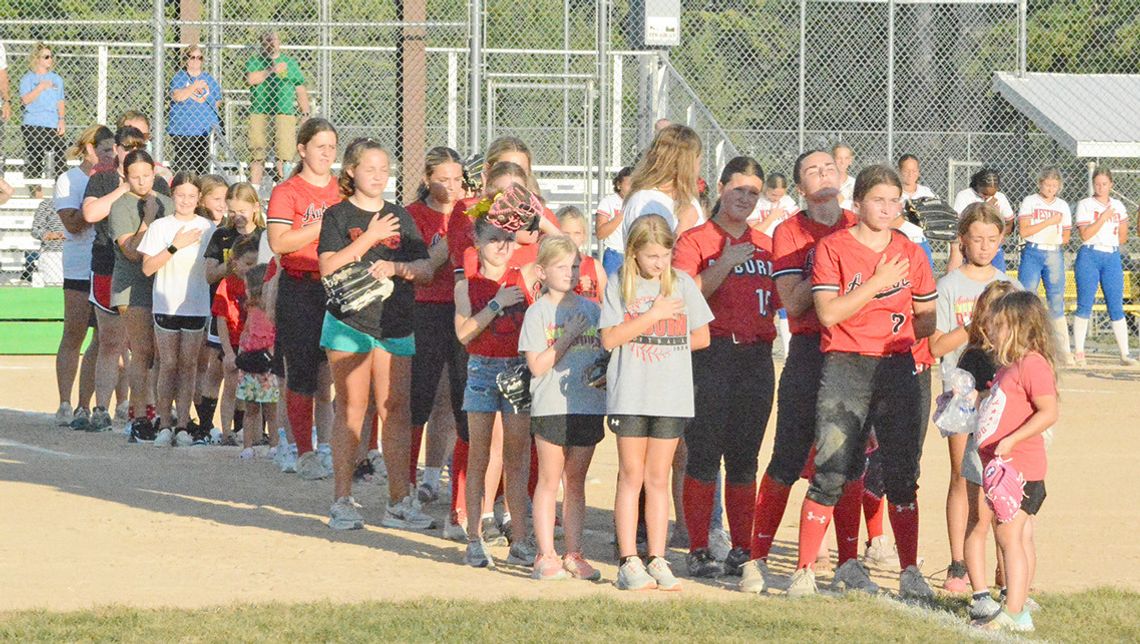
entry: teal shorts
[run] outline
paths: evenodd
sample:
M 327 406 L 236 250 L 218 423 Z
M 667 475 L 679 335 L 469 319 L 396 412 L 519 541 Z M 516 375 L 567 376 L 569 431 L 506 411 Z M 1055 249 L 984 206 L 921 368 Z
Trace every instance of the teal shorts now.
M 326 312 L 324 318 L 320 341 L 320 346 L 325 349 L 350 353 L 369 353 L 377 348 L 394 356 L 403 357 L 410 357 L 415 355 L 415 335 L 411 334 L 398 338 L 388 338 L 378 339 L 368 334 L 353 328 Z

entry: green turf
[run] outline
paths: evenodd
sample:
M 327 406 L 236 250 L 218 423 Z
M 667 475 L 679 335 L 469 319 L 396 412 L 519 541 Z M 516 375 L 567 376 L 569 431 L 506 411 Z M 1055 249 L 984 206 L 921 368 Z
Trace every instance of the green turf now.
M 28 287 L 0 287 L 0 320 L 62 320 L 64 313 L 64 298 L 62 289 L 53 287 L 36 288 Z
M 742 642 L 771 641 L 806 642 L 960 642 L 970 637 L 963 629 L 965 605 L 963 600 L 944 600 L 932 611 L 916 611 L 887 600 L 861 597 L 793 601 L 778 597 L 748 597 L 726 592 L 724 601 L 694 600 L 653 592 L 623 602 L 604 597 L 562 601 L 510 600 L 495 602 L 425 600 L 403 603 L 317 604 L 236 606 L 195 611 L 110 608 L 68 613 L 37 611 L 0 613 L 0 641 L 189 641 L 222 642 L 263 640 L 284 641 L 489 641 L 602 642 L 655 641 Z M 1140 594 L 1106 589 L 1067 595 L 1041 595 L 1036 637 L 1053 641 L 1140 641 Z M 551 584 L 550 595 L 557 596 L 557 585 Z

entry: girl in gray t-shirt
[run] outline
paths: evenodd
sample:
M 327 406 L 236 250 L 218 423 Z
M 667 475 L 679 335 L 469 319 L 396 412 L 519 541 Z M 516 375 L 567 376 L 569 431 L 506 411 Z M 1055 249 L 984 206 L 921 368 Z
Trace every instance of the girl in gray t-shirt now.
M 621 563 L 617 583 L 619 589 L 648 589 L 678 590 L 680 586 L 664 558 L 668 522 L 669 490 L 668 480 L 674 453 L 687 422 L 695 415 L 691 351 L 708 346 L 710 339 L 708 324 L 714 317 L 692 278 L 671 268 L 672 250 L 675 239 L 666 221 L 658 215 L 646 215 L 635 221 L 626 239 L 626 260 L 618 276 L 607 285 L 600 322 L 602 345 L 613 352 L 607 371 L 607 412 L 610 428 L 617 436 L 620 473 L 615 505 L 615 518 Z M 646 568 L 637 556 L 635 535 L 638 516 L 638 498 L 644 482 L 646 493 L 646 517 L 650 562 Z

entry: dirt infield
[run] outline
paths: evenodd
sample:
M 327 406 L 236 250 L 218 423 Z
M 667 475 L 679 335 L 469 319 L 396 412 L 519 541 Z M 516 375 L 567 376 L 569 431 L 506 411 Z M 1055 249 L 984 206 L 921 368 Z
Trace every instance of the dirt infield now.
M 0 610 L 39 608 L 61 610 L 106 605 L 201 607 L 239 602 L 439 598 L 570 597 L 618 594 L 609 583 L 565 583 L 549 586 L 528 580 L 525 569 L 502 566 L 495 573 L 461 566 L 462 547 L 438 536 L 379 528 L 383 489 L 373 484 L 356 489 L 369 528 L 349 533 L 332 532 L 324 524 L 332 492 L 332 481 L 306 482 L 277 472 L 269 461 L 237 462 L 237 448 L 208 447 L 165 449 L 127 444 L 121 433 L 92 435 L 56 428 L 49 414 L 57 405 L 51 357 L 0 357 L 0 589 Z M 1125 505 L 1133 490 L 1140 447 L 1134 436 L 1140 411 L 1140 370 L 1101 368 L 1063 373 L 1062 418 L 1049 456 L 1048 497 L 1038 523 L 1039 564 L 1036 587 L 1050 591 L 1067 591 L 1105 585 L 1140 590 L 1140 514 Z M 948 468 L 945 446 L 933 428 L 927 438 L 919 498 L 922 521 L 920 553 L 935 586 L 949 558 L 942 511 Z M 609 538 L 617 453 L 611 435 L 598 448 L 588 485 L 587 557 L 598 563 L 607 581 L 616 575 Z M 797 484 L 773 552 L 773 569 L 787 572 L 794 543 L 798 504 L 806 486 Z M 732 583 L 685 581 L 685 596 L 726 597 Z M 760 459 L 762 468 L 771 456 L 771 424 Z M 879 570 L 875 579 L 887 586 L 895 586 L 895 575 Z M 684 575 L 683 552 L 672 551 L 675 571 Z M 439 519 L 445 515 L 444 501 L 430 509 Z

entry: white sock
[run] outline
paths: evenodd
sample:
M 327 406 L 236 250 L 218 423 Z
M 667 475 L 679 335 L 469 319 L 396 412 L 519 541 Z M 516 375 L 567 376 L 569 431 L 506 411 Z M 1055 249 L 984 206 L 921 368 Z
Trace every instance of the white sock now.
M 1069 334 L 1067 323 L 1064 317 L 1054 319 L 1054 328 L 1057 344 L 1062 357 L 1067 359 L 1070 355 Z
M 1127 322 L 1124 318 L 1111 322 L 1112 330 L 1122 357 L 1129 357 L 1129 343 Z
M 1076 316 L 1073 319 L 1073 337 L 1076 353 L 1081 354 L 1085 353 L 1086 340 L 1089 323 L 1089 319 Z
M 440 482 L 441 472 L 442 468 L 436 467 L 425 467 L 423 478 L 423 483 L 426 483 L 434 489 L 438 490 Z
M 791 335 L 788 320 L 777 316 L 776 321 L 776 326 L 783 349 L 785 357 L 789 349 Z

